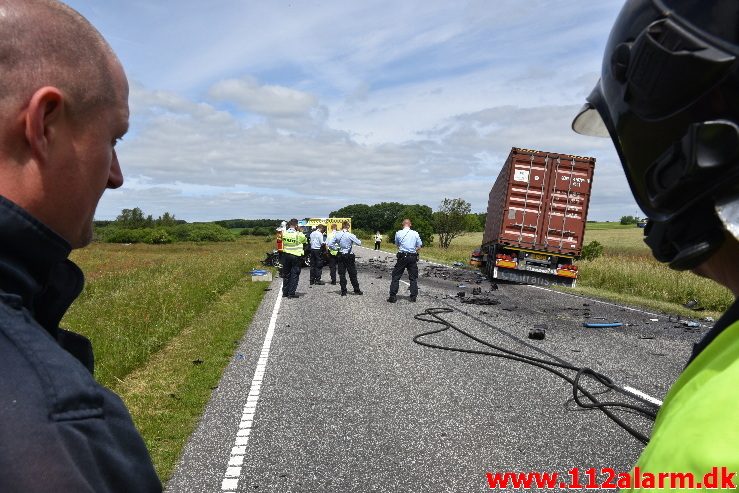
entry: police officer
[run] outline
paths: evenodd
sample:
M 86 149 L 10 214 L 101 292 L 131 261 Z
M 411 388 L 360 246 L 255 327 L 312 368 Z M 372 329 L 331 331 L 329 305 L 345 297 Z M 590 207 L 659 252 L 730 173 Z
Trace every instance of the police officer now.
M 394 304 L 397 300 L 397 295 L 399 288 L 399 282 L 405 270 L 407 270 L 410 283 L 410 302 L 416 302 L 418 291 L 417 279 L 418 277 L 418 269 L 417 264 L 419 256 L 418 253 L 423 244 L 418 233 L 411 229 L 412 224 L 410 219 L 403 219 L 403 229 L 396 232 L 394 243 L 398 246 L 397 261 L 392 273 L 392 279 L 390 287 L 390 295 L 387 301 Z
M 323 249 L 325 241 L 324 237 L 325 225 L 321 224 L 310 234 L 310 257 L 311 261 L 310 278 L 310 285 L 324 285 L 325 283 L 321 279 L 323 264 Z
M 337 259 L 339 251 L 337 244 L 334 248 L 331 247 L 333 240 L 337 233 L 337 226 L 335 223 L 331 225 L 331 231 L 328 236 L 326 240 L 326 244 L 328 248 L 328 262 L 330 273 L 331 281 L 331 285 L 336 285 Z
M 341 296 L 347 296 L 347 285 L 346 274 L 348 270 L 351 283 L 355 294 L 359 295 L 363 294 L 359 286 L 355 261 L 355 256 L 352 251 L 354 245 L 361 245 L 361 241 L 353 234 L 349 232 L 350 223 L 346 221 L 342 225 L 342 231 L 336 234 L 330 245 L 330 249 L 338 249 L 338 267 L 341 291 Z
M 739 5 L 736 0 L 628 0 L 615 23 L 607 45 L 600 80 L 572 127 L 579 133 L 612 137 L 634 196 L 649 219 L 644 238 L 656 258 L 678 270 L 689 270 L 717 281 L 739 296 L 739 109 Z M 731 472 L 739 471 L 739 305 L 736 301 L 695 347 L 689 363 L 667 394 L 657 417 L 650 441 L 636 464 L 643 474 L 665 472 L 692 473 L 697 479 L 723 465 Z
M 284 278 L 283 285 L 283 295 L 287 298 L 295 299 L 299 297 L 296 293 L 303 260 L 304 250 L 303 245 L 308 241 L 302 232 L 297 231 L 298 220 L 293 218 L 288 223 L 288 228 L 283 234 L 283 250 L 284 254 L 283 259 L 284 262 L 283 267 Z

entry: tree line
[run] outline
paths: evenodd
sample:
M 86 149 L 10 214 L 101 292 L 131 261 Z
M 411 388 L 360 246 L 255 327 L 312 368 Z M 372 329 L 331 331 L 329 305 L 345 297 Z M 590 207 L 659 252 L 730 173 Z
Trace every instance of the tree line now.
M 391 242 L 395 231 L 402 228 L 402 219 L 409 218 L 413 223 L 413 227 L 419 234 L 424 244 L 429 245 L 434 242 L 434 235 L 438 235 L 440 246 L 447 249 L 453 240 L 459 236 L 468 232 L 478 232 L 484 229 L 486 214 L 471 213 L 471 203 L 459 198 L 451 199 L 445 198 L 441 203 L 436 211 L 427 205 L 417 204 L 404 204 L 397 202 L 382 202 L 374 205 L 360 204 L 352 204 L 331 212 L 330 217 L 352 217 L 352 229 L 360 235 L 367 236 L 378 231 L 383 234 L 387 234 Z

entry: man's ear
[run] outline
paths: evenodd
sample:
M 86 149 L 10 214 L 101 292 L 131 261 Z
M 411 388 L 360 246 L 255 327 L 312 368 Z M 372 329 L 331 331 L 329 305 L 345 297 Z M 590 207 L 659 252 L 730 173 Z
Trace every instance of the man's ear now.
M 62 118 L 64 97 L 60 90 L 54 87 L 47 86 L 39 89 L 34 93 L 28 105 L 25 120 L 25 135 L 30 147 L 31 152 L 35 159 L 42 163 L 47 161 L 51 141 L 55 135 L 55 128 Z

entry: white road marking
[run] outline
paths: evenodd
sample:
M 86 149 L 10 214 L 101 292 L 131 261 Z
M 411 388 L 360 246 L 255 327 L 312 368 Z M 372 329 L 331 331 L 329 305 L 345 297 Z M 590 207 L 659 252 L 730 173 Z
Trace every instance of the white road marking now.
M 231 452 L 227 468 L 222 483 L 222 492 L 236 492 L 241 474 L 248 441 L 252 427 L 260 392 L 261 386 L 266 369 L 271 344 L 276 326 L 276 322 L 282 299 L 282 282 L 280 282 L 278 293 L 260 354 L 247 398 Z
M 647 401 L 662 407 L 663 401 L 649 395 L 639 390 L 629 386 L 622 386 L 621 388 L 625 391 L 629 393 L 637 396 Z
M 654 314 L 654 313 L 613 303 L 603 301 L 569 293 L 554 290 L 539 286 L 527 285 L 529 287 L 576 298 L 586 300 L 635 312 L 646 314 L 655 317 L 663 317 L 663 315 Z M 626 392 L 659 406 L 664 402 L 639 390 L 629 386 L 622 386 L 621 388 Z M 419 260 L 419 261 L 438 266 L 445 267 L 452 269 L 459 269 L 459 267 L 427 261 Z M 407 281 L 400 280 L 402 284 L 410 285 Z M 389 252 L 380 250 L 381 252 L 393 255 Z
M 525 285 L 527 286 L 536 289 L 544 290 L 550 292 L 585 300 L 590 301 L 597 303 L 611 306 L 619 308 L 630 311 L 646 314 L 655 317 L 664 317 L 664 315 L 657 314 L 647 311 L 604 301 L 599 300 L 579 295 L 558 291 L 543 287 L 539 286 L 529 285 Z

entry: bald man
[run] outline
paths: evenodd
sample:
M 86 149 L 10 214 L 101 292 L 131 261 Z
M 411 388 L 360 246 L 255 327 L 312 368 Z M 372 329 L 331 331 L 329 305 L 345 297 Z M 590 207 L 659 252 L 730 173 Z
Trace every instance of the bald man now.
M 120 398 L 93 379 L 93 353 L 88 339 L 58 327 L 61 318 L 82 289 L 84 280 L 81 271 L 67 258 L 72 248 L 83 247 L 91 241 L 93 216 L 104 189 L 121 187 L 123 180 L 114 146 L 128 129 L 128 85 L 123 68 L 104 39 L 83 17 L 63 4 L 50 0 L 0 0 L 0 223 L 0 492 L 158 492 L 161 486 L 145 446 Z

